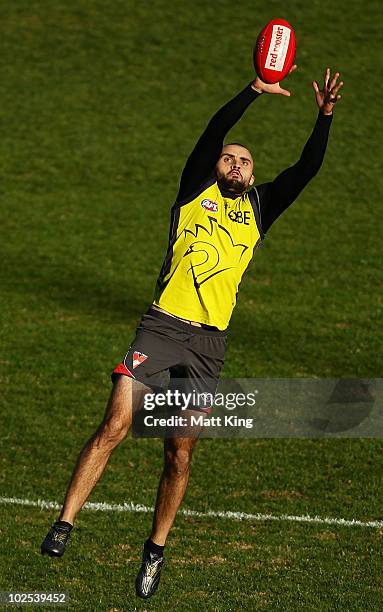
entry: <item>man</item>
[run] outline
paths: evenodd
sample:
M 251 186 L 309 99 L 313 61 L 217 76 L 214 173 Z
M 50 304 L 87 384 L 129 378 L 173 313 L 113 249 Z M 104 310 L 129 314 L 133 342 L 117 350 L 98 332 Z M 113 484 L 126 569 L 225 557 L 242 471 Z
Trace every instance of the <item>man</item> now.
M 239 284 L 255 249 L 277 217 L 291 204 L 319 169 L 324 157 L 335 103 L 341 98 L 339 91 L 344 83 L 338 82 L 339 74 L 332 75 L 327 67 L 322 90 L 314 80 L 313 85 L 319 113 L 312 133 L 297 163 L 280 174 L 274 181 L 254 187 L 253 160 L 250 150 L 238 143 L 223 145 L 225 136 L 251 103 L 264 94 L 291 95 L 278 84 L 265 84 L 258 77 L 214 115 L 188 159 L 181 178 L 179 191 L 172 211 L 168 250 L 158 279 L 154 303 L 142 319 L 135 339 L 124 359 L 114 371 L 112 377 L 114 384 L 103 421 L 82 450 L 71 478 L 59 519 L 51 528 L 41 546 L 42 554 L 62 556 L 77 514 L 90 494 L 103 472 L 113 449 L 126 437 L 131 425 L 133 413 L 141 408 L 146 393 L 164 387 L 167 373 L 172 379 L 181 378 L 200 391 L 214 393 L 223 363 L 226 344 L 226 331 L 235 302 Z M 186 490 L 193 449 L 198 438 L 198 432 L 192 437 L 174 435 L 164 440 L 164 468 L 159 485 L 151 535 L 144 545 L 142 565 L 136 580 L 136 592 L 142 598 L 150 597 L 157 589 L 164 560 L 163 553 L 166 539 Z M 196 411 L 207 408 L 193 405 Z

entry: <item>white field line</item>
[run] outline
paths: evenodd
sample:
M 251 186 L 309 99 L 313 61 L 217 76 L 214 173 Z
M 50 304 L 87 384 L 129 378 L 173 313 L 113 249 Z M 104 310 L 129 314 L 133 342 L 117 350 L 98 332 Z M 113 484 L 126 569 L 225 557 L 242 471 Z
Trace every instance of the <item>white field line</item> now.
M 204 512 L 180 508 L 179 513 L 185 516 L 201 518 L 219 518 L 231 520 L 254 521 L 262 522 L 265 521 L 287 521 L 299 523 L 309 523 L 327 525 L 333 525 L 349 527 L 356 527 L 383 528 L 383 520 L 377 520 L 365 521 L 354 519 L 349 519 L 302 515 L 288 515 L 284 514 L 278 515 L 256 513 L 258 514 L 253 514 L 235 511 L 219 511 L 209 510 Z M 88 502 L 84 505 L 84 509 L 88 510 L 106 512 L 150 513 L 154 512 L 154 508 L 131 502 L 126 502 L 122 504 L 117 504 Z M 31 500 L 19 498 L 0 497 L 0 504 L 7 505 L 17 505 L 35 507 L 42 509 L 53 509 L 57 510 L 61 508 L 60 504 L 53 501 L 39 500 Z

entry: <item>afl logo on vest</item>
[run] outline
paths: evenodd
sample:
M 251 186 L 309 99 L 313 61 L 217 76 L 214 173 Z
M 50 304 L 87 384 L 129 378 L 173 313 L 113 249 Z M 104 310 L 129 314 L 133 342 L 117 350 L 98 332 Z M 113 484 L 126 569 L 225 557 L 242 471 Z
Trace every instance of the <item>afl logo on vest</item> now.
M 218 203 L 213 201 L 209 199 L 203 199 L 201 202 L 201 206 L 208 211 L 211 212 L 215 213 L 218 212 Z

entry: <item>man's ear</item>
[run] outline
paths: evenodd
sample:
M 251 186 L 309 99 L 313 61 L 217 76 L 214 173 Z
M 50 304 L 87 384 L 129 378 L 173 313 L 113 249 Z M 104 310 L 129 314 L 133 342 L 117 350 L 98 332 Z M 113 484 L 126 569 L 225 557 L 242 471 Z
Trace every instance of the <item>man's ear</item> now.
M 253 174 L 250 179 L 249 184 L 251 186 L 254 184 L 255 178 Z

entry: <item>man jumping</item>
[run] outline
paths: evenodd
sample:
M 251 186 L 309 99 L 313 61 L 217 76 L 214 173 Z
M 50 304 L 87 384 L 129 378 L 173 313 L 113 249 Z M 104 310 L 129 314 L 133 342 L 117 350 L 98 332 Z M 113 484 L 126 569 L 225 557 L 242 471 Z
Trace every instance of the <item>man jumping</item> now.
M 264 94 L 291 95 L 278 84 L 265 84 L 258 77 L 213 116 L 187 161 L 182 174 L 177 198 L 172 208 L 168 248 L 157 283 L 154 302 L 140 322 L 136 336 L 125 357 L 112 373 L 113 387 L 102 422 L 81 451 L 70 481 L 59 518 L 50 529 L 41 546 L 41 553 L 62 557 L 76 517 L 101 476 L 112 452 L 127 435 L 131 426 L 133 413 L 141 408 L 146 393 L 163 388 L 170 374 L 170 381 L 181 378 L 200 391 L 214 394 L 224 360 L 227 327 L 235 304 L 239 284 L 256 248 L 273 223 L 296 198 L 318 171 L 324 158 L 335 103 L 340 99 L 339 72 L 331 76 L 327 67 L 322 90 L 315 80 L 313 86 L 319 111 L 313 130 L 297 163 L 282 172 L 274 181 L 254 186 L 253 157 L 246 147 L 237 143 L 223 145 L 225 136 L 241 117 L 249 105 Z M 165 543 L 186 489 L 194 446 L 198 438 L 197 434 L 191 437 L 175 436 L 164 439 L 164 466 L 158 490 L 151 534 L 144 544 L 142 564 L 136 580 L 137 596 L 148 598 L 156 591 L 159 583 Z M 205 410 L 195 405 L 196 410 Z

